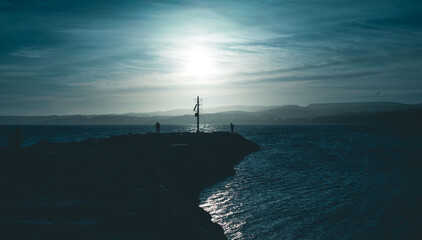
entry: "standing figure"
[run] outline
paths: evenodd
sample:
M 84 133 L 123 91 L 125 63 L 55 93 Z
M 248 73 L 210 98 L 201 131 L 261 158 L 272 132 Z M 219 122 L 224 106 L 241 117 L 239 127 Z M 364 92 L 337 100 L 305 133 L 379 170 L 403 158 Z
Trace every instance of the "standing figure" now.
M 234 131 L 234 127 L 233 123 L 230 124 L 231 132 L 232 134 Z
M 160 133 L 160 126 L 159 122 L 156 122 L 155 126 L 156 128 L 156 133 Z

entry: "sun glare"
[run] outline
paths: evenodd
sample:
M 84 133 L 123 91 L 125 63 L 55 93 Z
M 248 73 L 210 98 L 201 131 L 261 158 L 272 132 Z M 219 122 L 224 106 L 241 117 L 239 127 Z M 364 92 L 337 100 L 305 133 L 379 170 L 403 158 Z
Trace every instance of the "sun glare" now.
M 212 56 L 211 51 L 207 49 L 202 47 L 194 47 L 196 48 L 189 49 L 186 53 L 186 62 L 185 71 L 187 75 L 199 77 L 206 77 L 214 73 L 215 71 L 213 65 Z

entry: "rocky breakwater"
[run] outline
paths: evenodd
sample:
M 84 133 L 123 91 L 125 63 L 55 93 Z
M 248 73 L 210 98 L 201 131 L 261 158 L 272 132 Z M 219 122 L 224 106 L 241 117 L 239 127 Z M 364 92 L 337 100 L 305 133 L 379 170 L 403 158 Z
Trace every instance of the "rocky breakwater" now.
M 197 240 L 218 239 L 226 239 L 220 226 L 211 222 L 211 217 L 198 206 L 198 194 L 200 190 L 234 173 L 233 166 L 239 162 L 248 154 L 258 150 L 259 146 L 236 134 L 224 133 L 176 133 L 172 134 L 132 134 L 101 139 L 91 139 L 75 143 L 52 143 L 42 142 L 36 145 L 19 149 L 0 148 L 0 192 L 0 239 L 193 239 Z

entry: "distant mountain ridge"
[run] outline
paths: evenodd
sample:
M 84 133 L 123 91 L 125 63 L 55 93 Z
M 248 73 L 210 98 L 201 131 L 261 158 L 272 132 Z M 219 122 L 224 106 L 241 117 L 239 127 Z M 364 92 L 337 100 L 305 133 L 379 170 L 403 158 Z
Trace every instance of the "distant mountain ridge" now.
M 361 123 L 370 122 L 416 122 L 422 119 L 422 104 L 408 104 L 389 102 L 355 102 L 353 103 L 325 103 L 311 104 L 304 107 L 296 105 L 274 106 L 231 106 L 209 109 L 205 109 L 205 114 L 201 113 L 201 123 L 216 124 L 228 124 L 232 122 L 236 124 L 274 124 L 297 123 L 350 123 L 357 122 Z M 124 125 L 139 124 L 143 125 L 154 124 L 158 121 L 163 124 L 195 124 L 195 119 L 192 110 L 186 110 L 181 109 L 163 112 L 141 113 L 113 114 L 95 115 L 31 116 L 0 116 L 0 125 Z
M 232 106 L 228 106 L 209 108 L 205 108 L 205 112 L 208 113 L 217 113 L 222 112 L 239 111 L 249 112 L 264 111 L 270 109 L 280 107 L 278 106 L 248 106 L 238 105 L 234 105 Z M 126 113 L 122 115 L 141 117 L 163 116 L 178 116 L 183 115 L 190 114 L 194 111 L 191 109 L 174 109 L 176 110 L 160 111 L 151 112 L 143 113 Z
M 276 112 L 275 114 L 280 116 L 284 118 L 304 118 L 326 116 L 331 116 L 344 114 L 351 113 L 366 113 L 375 112 L 396 111 L 413 109 L 417 109 L 422 107 L 420 104 L 406 104 L 390 102 L 354 102 L 352 103 L 327 103 L 311 104 L 305 107 L 295 105 L 283 106 L 265 111 L 264 113 L 272 112 Z

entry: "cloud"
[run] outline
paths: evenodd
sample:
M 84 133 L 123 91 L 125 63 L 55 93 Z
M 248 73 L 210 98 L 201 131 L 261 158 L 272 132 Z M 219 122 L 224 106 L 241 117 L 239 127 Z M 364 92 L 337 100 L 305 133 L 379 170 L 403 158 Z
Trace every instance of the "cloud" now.
M 31 47 L 21 47 L 18 49 L 10 53 L 10 56 L 18 57 L 37 58 L 41 58 L 45 57 L 49 55 L 49 51 L 47 50 L 42 50 L 38 49 L 34 46 L 29 46 Z
M 64 1 L 14 1 L 0 6 L 0 97 L 16 100 L 16 108 L 25 113 L 24 103 L 32 104 L 45 113 L 89 111 L 101 113 L 105 101 L 108 109 L 134 111 L 167 97 L 180 99 L 184 96 L 196 95 L 221 96 L 234 96 L 255 105 L 294 103 L 305 104 L 321 99 L 342 100 L 359 100 L 368 92 L 380 85 L 385 90 L 401 89 L 396 99 L 402 94 L 403 101 L 420 102 L 422 97 L 407 98 L 406 93 L 420 89 L 422 54 L 419 40 L 422 36 L 421 3 L 416 1 L 378 0 L 369 2 L 357 1 L 191 1 L 138 1 L 124 0 L 114 2 L 68 0 Z M 201 82 L 183 75 L 183 53 L 197 45 L 212 49 L 212 58 L 216 66 L 216 72 Z M 5 114 L 14 109 L 14 104 L 4 104 L 0 101 L 0 114 Z M 335 92 L 354 89 L 347 99 Z M 314 89 L 328 89 L 323 94 Z M 307 92 L 299 98 L 297 92 Z M 88 105 L 77 99 L 87 99 Z M 51 107 L 40 107 L 45 104 Z

